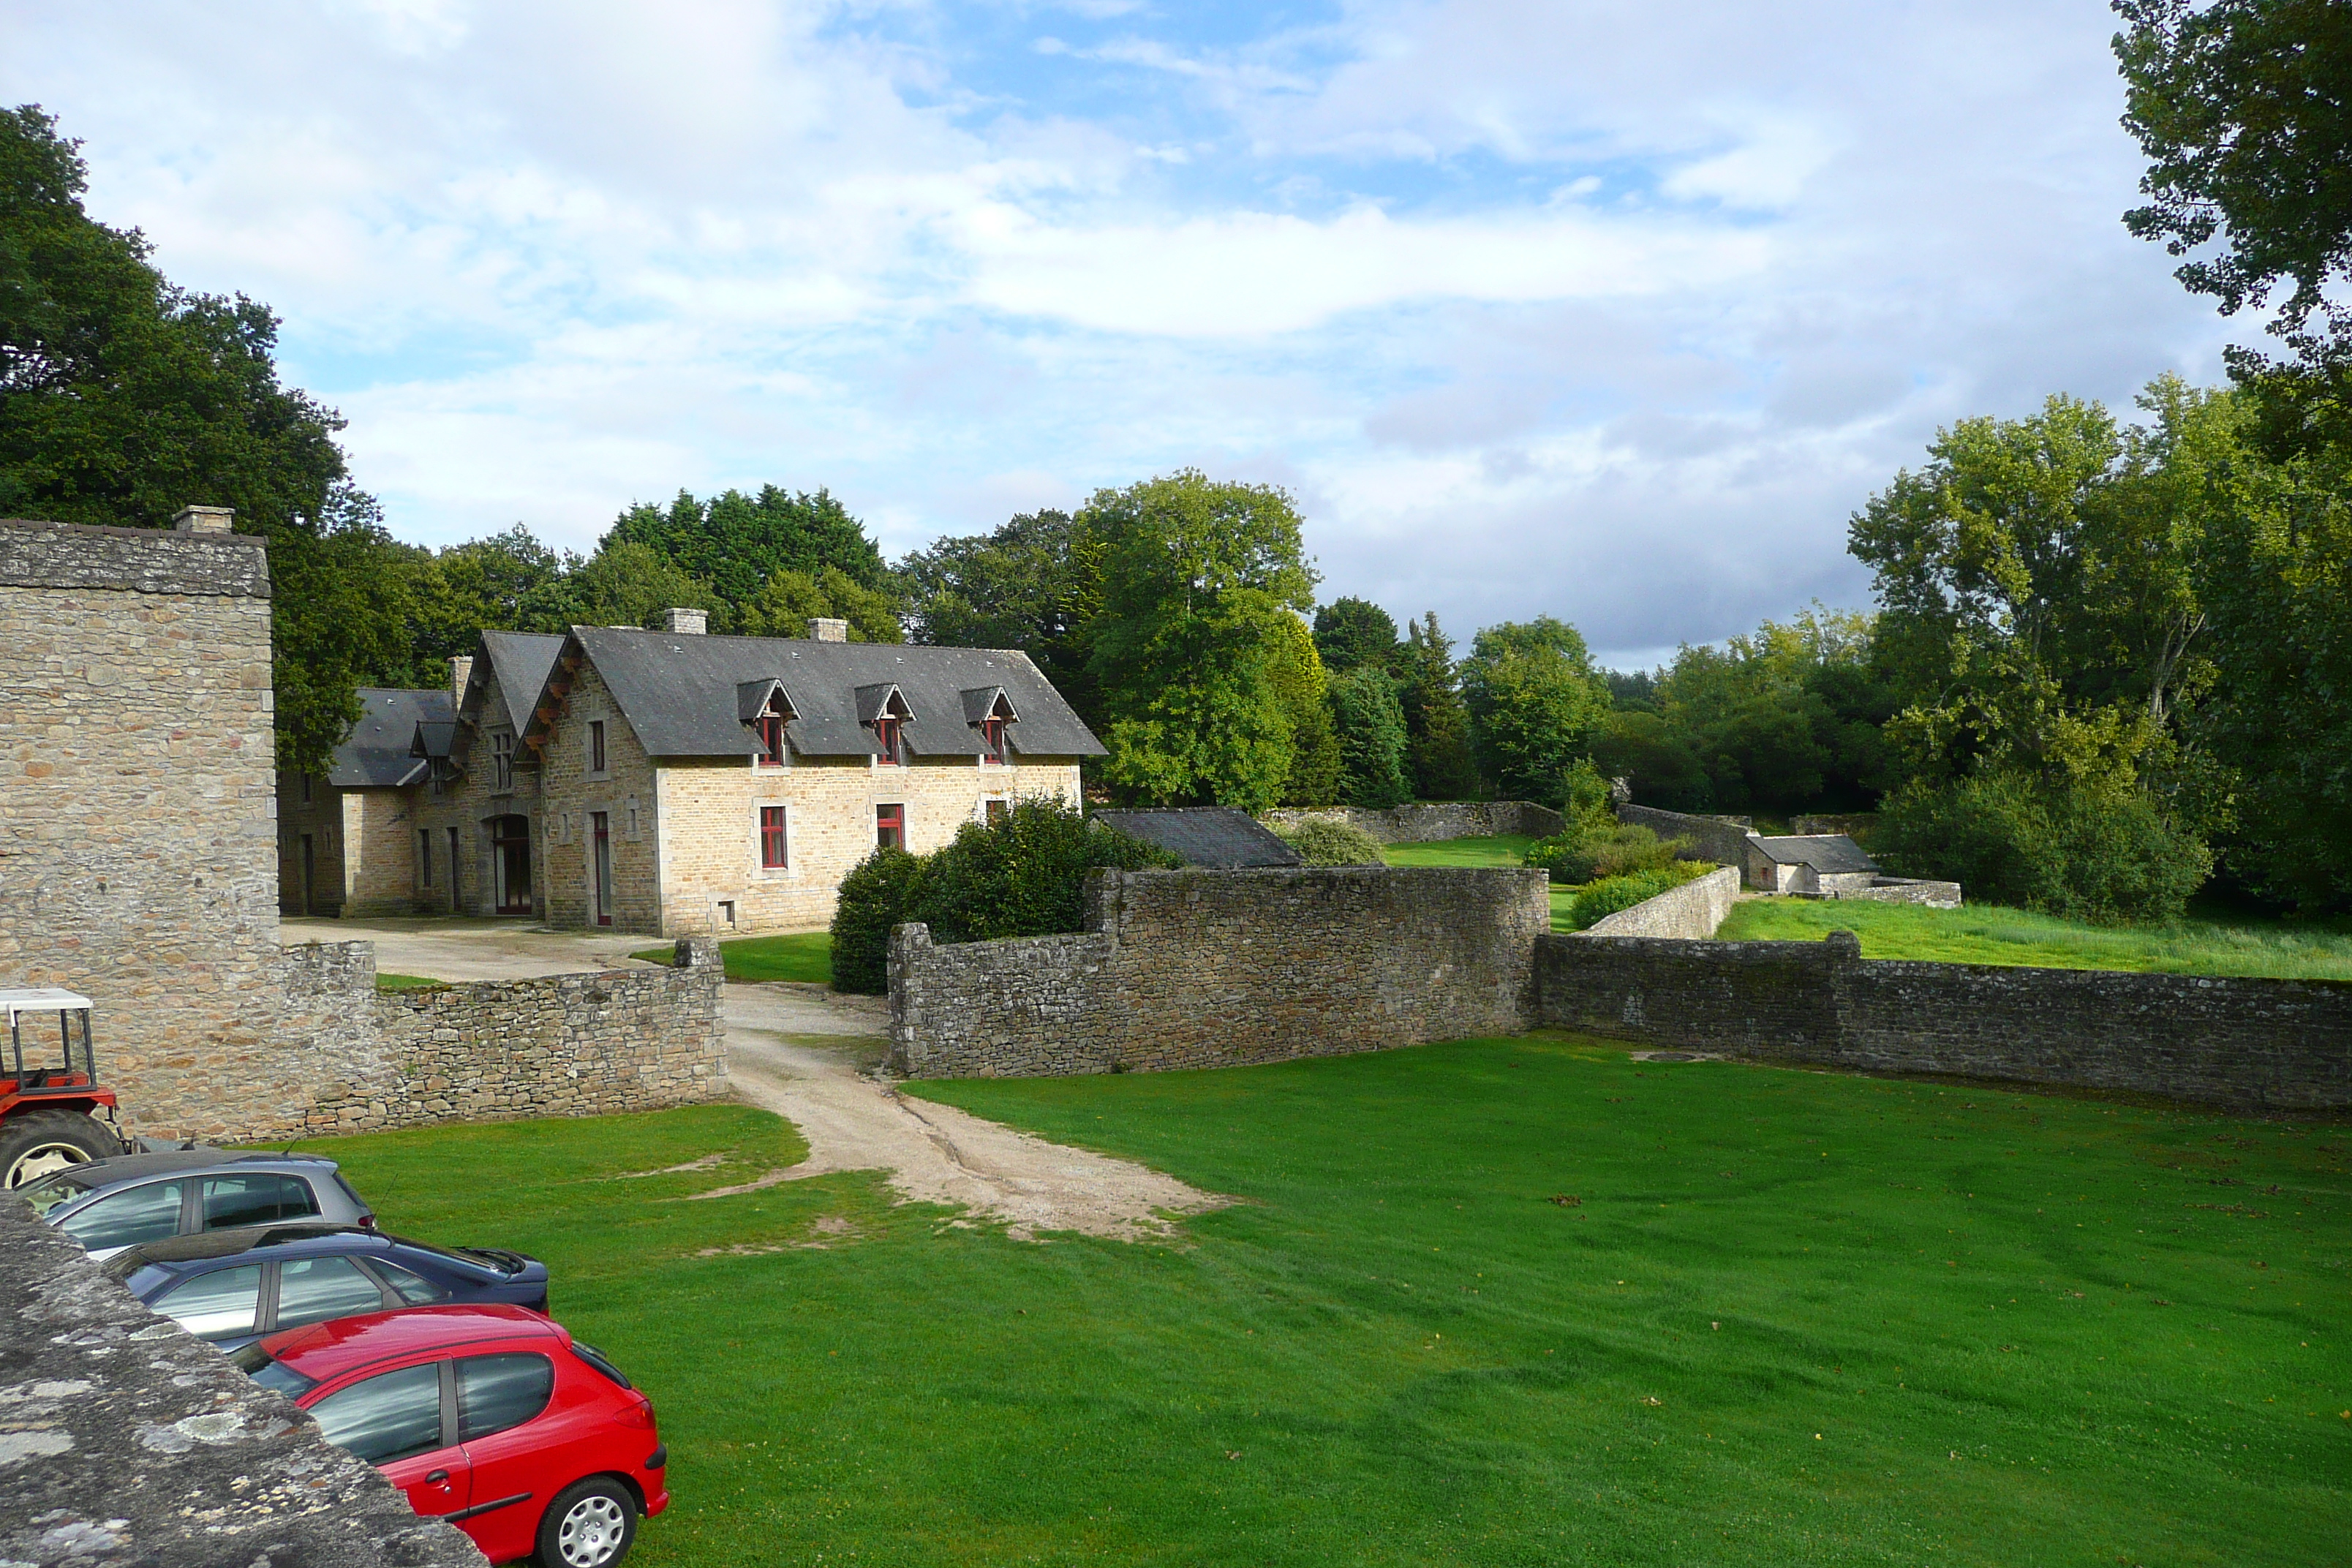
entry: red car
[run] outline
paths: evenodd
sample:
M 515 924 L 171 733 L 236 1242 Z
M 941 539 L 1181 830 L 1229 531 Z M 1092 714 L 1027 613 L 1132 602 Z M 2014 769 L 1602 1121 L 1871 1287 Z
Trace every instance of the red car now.
M 406 1494 L 417 1514 L 449 1518 L 497 1564 L 537 1554 L 544 1568 L 612 1568 L 629 1550 L 639 1517 L 665 1510 L 667 1447 L 659 1441 L 652 1403 L 596 1351 L 575 1342 L 562 1327 L 520 1306 L 485 1303 L 376 1312 L 291 1330 L 259 1340 L 231 1358 L 259 1383 L 286 1394 L 317 1420 L 329 1440 L 376 1465 Z

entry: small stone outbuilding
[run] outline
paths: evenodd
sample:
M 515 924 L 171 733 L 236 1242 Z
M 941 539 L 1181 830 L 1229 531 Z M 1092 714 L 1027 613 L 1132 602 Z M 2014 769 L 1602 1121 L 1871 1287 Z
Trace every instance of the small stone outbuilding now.
M 1836 834 L 1779 837 L 1751 836 L 1746 839 L 1745 878 L 1750 888 L 1769 893 L 1835 896 L 1869 888 L 1883 873 L 1875 861 L 1849 836 Z
M 1212 869 L 1287 868 L 1305 864 L 1298 852 L 1250 814 L 1230 807 L 1183 807 L 1101 811 L 1095 814 L 1096 821 L 1118 833 L 1176 854 L 1189 866 Z

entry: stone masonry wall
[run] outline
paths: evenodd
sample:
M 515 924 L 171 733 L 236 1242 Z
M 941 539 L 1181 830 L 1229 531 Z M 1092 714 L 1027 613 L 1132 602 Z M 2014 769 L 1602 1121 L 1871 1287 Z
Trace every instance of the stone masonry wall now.
M 1012 1076 L 1213 1067 L 1378 1049 L 1451 1037 L 1516 1033 L 1526 1026 L 1531 944 L 1549 923 L 1548 881 L 1542 871 L 1348 868 L 1223 871 L 1095 872 L 1088 880 L 1087 931 L 1074 935 L 940 946 L 921 924 L 902 925 L 893 935 L 890 959 L 893 1070 L 913 1077 Z
M 1852 932 L 1836 931 L 1822 943 L 1701 942 L 1618 937 L 1543 936 L 1535 944 L 1535 1013 L 1539 1023 L 1654 1044 L 1855 1070 L 1950 1075 L 2127 1090 L 2251 1109 L 2311 1110 L 2352 1109 L 2352 984 L 1863 960 Z
M 721 1089 L 716 959 L 663 970 L 377 997 L 373 948 L 364 943 L 285 949 L 279 942 L 268 573 L 260 542 L 244 537 L 0 521 L 0 985 L 60 985 L 92 997 L 101 1078 L 121 1096 L 121 1126 L 131 1134 L 237 1140 L 433 1119 L 635 1109 L 706 1097 Z M 409 868 L 404 825 L 356 822 L 345 813 L 346 869 L 368 860 L 371 834 Z
M 378 1469 L 325 1441 L 316 1425 L 282 1395 L 256 1384 L 213 1347 L 139 1303 L 68 1237 L 38 1221 L 20 1197 L 0 1195 L 0 1562 L 34 1568 L 481 1568 L 483 1555 L 450 1523 L 420 1518 Z
M 1696 816 L 1625 803 L 1616 805 L 1616 816 L 1621 823 L 1649 827 L 1662 838 L 1687 837 L 1695 841 L 1691 856 L 1738 868 L 1746 866 L 1750 828 L 1727 818 Z
M 1526 801 L 1417 803 L 1380 810 L 1350 806 L 1308 809 L 1283 809 L 1265 813 L 1262 820 L 1278 831 L 1289 831 L 1308 819 L 1343 822 L 1363 830 L 1382 843 L 1420 843 L 1471 837 L 1521 835 L 1535 837 L 1551 837 L 1564 830 L 1565 820 L 1560 813 Z
M 1739 874 L 1735 868 L 1720 867 L 1706 875 L 1603 918 L 1577 935 L 1585 937 L 1628 936 L 1699 940 L 1713 938 L 1737 900 L 1739 890 Z

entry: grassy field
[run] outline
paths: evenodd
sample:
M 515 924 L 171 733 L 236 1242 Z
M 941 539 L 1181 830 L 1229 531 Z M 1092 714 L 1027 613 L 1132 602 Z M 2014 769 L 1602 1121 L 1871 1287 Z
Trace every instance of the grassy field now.
M 730 940 L 719 943 L 726 979 L 738 982 L 789 981 L 824 984 L 830 982 L 832 938 L 829 931 Z M 630 956 L 648 962 L 667 963 L 674 959 L 674 947 L 660 947 L 635 952 Z
M 524 1248 L 551 1261 L 555 1312 L 651 1390 L 672 1452 L 676 1508 L 640 1537 L 645 1568 L 788 1564 L 2305 1564 L 2342 1561 L 2352 1532 L 2352 1186 L 2345 1127 L 2253 1123 L 2093 1102 L 1720 1064 L 1649 1065 L 1575 1039 L 1532 1037 L 1215 1072 L 909 1085 L 908 1091 L 1147 1162 L 1241 1201 L 1156 1246 L 1066 1237 L 1027 1245 L 926 1207 L 891 1207 L 879 1177 L 854 1173 L 691 1202 L 801 1156 L 785 1123 L 725 1105 L 621 1119 L 430 1129 L 327 1142 L 394 1231 Z
M 1494 836 L 1382 847 L 1383 856 L 1391 866 L 1463 868 L 1518 867 L 1521 853 L 1536 840 L 1528 836 Z M 1550 889 L 1551 925 L 1556 931 L 1574 929 L 1567 914 L 1576 889 L 1557 885 Z
M 392 991 L 438 987 L 448 984 L 441 980 L 407 974 L 379 973 L 376 978 L 376 988 L 380 991 Z
M 2352 936 L 2320 927 L 2277 924 L 2229 924 L 2193 921 L 2173 928 L 2104 928 L 1993 906 L 1969 906 L 1956 911 L 1850 900 L 1759 900 L 1738 904 L 1717 934 L 1727 940 L 1818 940 L 1831 929 L 1853 930 L 1866 956 L 1989 964 L 2352 981 Z

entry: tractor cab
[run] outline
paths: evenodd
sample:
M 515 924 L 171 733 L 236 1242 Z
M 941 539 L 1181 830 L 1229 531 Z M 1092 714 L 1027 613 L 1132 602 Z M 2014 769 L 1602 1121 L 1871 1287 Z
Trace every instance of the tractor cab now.
M 94 1058 L 90 999 L 60 988 L 0 989 L 0 1007 L 5 1010 L 5 1056 L 0 1056 L 0 1188 L 16 1189 L 66 1166 L 127 1152 L 117 1124 L 116 1095 L 100 1083 Z

